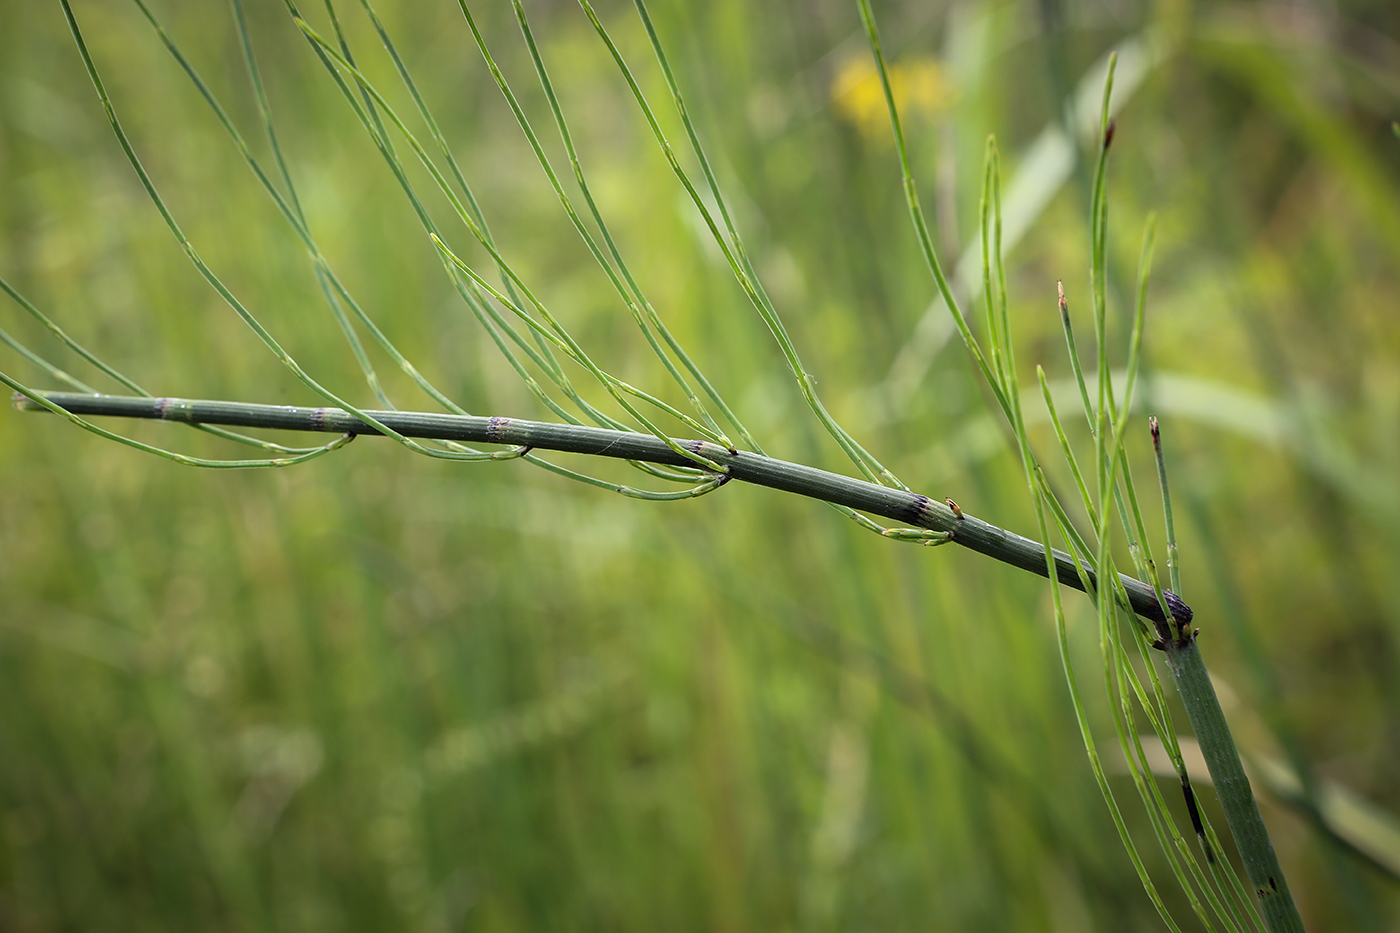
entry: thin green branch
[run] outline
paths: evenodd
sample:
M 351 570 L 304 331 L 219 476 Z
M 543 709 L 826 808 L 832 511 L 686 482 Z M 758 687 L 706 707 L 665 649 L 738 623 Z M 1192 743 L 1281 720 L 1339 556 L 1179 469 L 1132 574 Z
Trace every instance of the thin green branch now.
M 634 0 L 634 5 L 646 31 L 676 109 L 728 235 L 723 235 L 709 208 L 681 164 L 631 70 L 588 0 L 579 0 L 580 6 L 609 51 L 649 125 L 663 155 L 700 214 L 717 246 L 725 257 L 740 287 L 773 336 L 797 382 L 804 400 L 823 427 L 864 476 L 872 480 L 881 480 L 900 489 L 908 488 L 832 417 L 815 390 L 815 379 L 805 368 L 793 342 L 751 263 L 689 114 L 679 86 L 644 2 Z
M 556 189 L 571 219 L 629 309 L 652 350 L 687 397 L 692 406 L 725 446 L 734 447 L 657 339 L 658 335 L 719 406 L 745 439 L 749 435 L 660 318 L 628 267 L 594 198 L 561 106 L 520 0 L 514 0 L 513 5 L 519 25 L 569 159 L 577 184 L 617 270 L 626 282 L 625 290 L 570 206 L 557 184 Z M 522 123 L 522 129 L 531 134 L 529 123 Z M 489 54 L 483 45 L 482 55 Z
M 402 136 L 473 235 L 509 275 L 536 313 L 543 317 L 545 324 L 541 324 L 489 284 L 464 262 L 447 250 L 440 237 L 431 235 L 442 254 L 499 301 L 513 311 L 538 334 L 543 336 L 590 372 L 593 376 L 634 419 L 660 440 L 667 436 L 626 398 L 632 396 L 655 406 L 702 433 L 709 432 L 706 427 L 658 399 L 603 371 L 569 333 L 509 268 L 500 254 L 487 240 L 417 139 L 369 80 L 300 17 L 294 20 L 304 34 L 368 93 Z M 715 463 L 677 449 L 677 452 L 707 468 L 715 468 Z
M 859 0 L 859 9 L 876 64 L 888 110 L 898 153 L 906 202 L 926 264 L 945 303 L 953 317 L 959 333 L 1008 419 L 1014 421 L 1012 405 L 984 354 L 955 298 L 937 255 L 918 195 L 910 166 L 904 135 L 876 25 L 868 0 Z
M 78 51 L 120 146 L 150 199 L 186 256 L 205 280 L 272 353 L 305 385 L 324 398 L 355 412 L 359 411 L 316 380 L 286 351 L 270 332 L 234 295 L 206 263 L 185 234 L 156 188 L 153 180 L 142 164 L 119 120 L 68 0 L 60 1 Z M 435 458 L 468 460 L 483 456 L 475 453 L 432 449 L 408 439 L 388 428 L 383 428 L 383 432 L 418 453 Z M 374 421 L 373 416 L 366 415 L 367 420 Z

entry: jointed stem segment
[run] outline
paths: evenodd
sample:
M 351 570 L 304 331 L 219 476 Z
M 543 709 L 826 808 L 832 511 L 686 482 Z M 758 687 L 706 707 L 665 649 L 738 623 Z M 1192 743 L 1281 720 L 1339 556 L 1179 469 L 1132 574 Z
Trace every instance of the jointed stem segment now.
M 733 452 L 708 441 L 661 439 L 646 434 L 519 419 L 391 411 L 366 412 L 376 425 L 342 409 L 260 405 L 223 401 L 143 398 L 43 392 L 42 399 L 73 415 L 99 415 L 356 435 L 382 433 L 376 424 L 382 424 L 402 436 L 578 453 L 678 467 L 693 467 L 697 455 L 715 462 L 722 473 L 677 494 L 647 493 L 600 482 L 596 484 L 627 495 L 641 494 L 646 498 L 687 498 L 708 492 L 733 479 L 826 501 L 852 514 L 861 524 L 889 538 L 932 545 L 951 542 L 1040 575 L 1048 573 L 1044 546 L 927 496 L 749 452 Z M 1151 585 L 1120 573 L 1121 590 L 1133 612 L 1156 623 L 1166 617 Z M 1079 590 L 1092 590 L 1096 576 L 1060 551 L 1052 551 L 1058 581 Z M 1189 622 L 1192 610 L 1170 591 L 1165 597 L 1176 622 Z M 48 410 L 48 406 L 22 393 L 15 401 L 21 410 Z M 915 527 L 885 528 L 857 513 L 863 512 Z M 513 450 L 506 457 L 527 455 Z

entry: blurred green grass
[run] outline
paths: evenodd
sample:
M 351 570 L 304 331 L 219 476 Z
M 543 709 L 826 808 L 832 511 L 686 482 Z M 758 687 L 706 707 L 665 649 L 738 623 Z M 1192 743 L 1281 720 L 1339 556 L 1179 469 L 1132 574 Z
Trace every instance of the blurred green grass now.
M 454 466 L 368 440 L 296 470 L 229 473 L 189 470 L 79 433 L 57 419 L 11 413 L 0 429 L 0 927 L 7 929 L 1159 929 L 1093 785 L 1065 692 L 1043 583 L 961 552 L 892 546 L 812 504 L 733 486 L 693 503 L 633 503 L 514 463 Z M 983 137 L 995 131 L 1011 171 L 1084 72 L 1117 42 L 1150 34 L 1165 50 L 1138 92 L 1121 105 L 1109 177 L 1117 281 L 1130 283 L 1145 213 L 1161 215 L 1146 349 L 1179 502 L 1183 575 L 1212 671 L 1236 699 L 1239 742 L 1400 813 L 1400 613 L 1393 594 L 1400 557 L 1400 145 L 1388 128 L 1400 109 L 1400 17 L 1391 7 L 1164 3 L 1126 6 L 985 4 L 877 6 L 891 56 L 917 74 L 943 74 L 949 93 L 910 117 L 915 161 L 949 263 L 974 232 Z M 1013 452 L 983 428 L 986 400 L 957 341 L 937 347 L 918 391 L 884 410 L 872 404 L 933 294 L 909 232 L 890 144 L 832 90 L 864 49 L 853 3 L 716 4 L 653 9 L 759 270 L 835 416 L 909 483 L 1010 529 L 1034 526 Z M 160 394 L 314 403 L 202 282 L 160 224 L 109 132 L 56 5 L 9 3 L 0 43 L 0 259 L 6 277 L 106 359 Z M 775 348 L 702 238 L 587 23 L 568 3 L 530 8 L 602 206 L 654 304 L 772 454 L 843 470 L 838 451 L 813 426 Z M 391 177 L 281 9 L 248 9 L 283 142 L 321 247 L 354 292 L 418 367 L 471 410 L 539 418 L 542 412 L 465 313 Z M 76 11 L 141 157 L 204 257 L 312 373 L 363 404 L 371 402 L 290 234 L 133 6 L 81 3 Z M 386 4 L 380 12 L 438 113 L 508 257 L 586 345 L 624 379 L 660 390 L 658 369 L 557 208 L 451 5 Z M 1052 299 L 1062 277 L 1074 310 L 1087 308 L 1087 188 L 1073 174 L 1008 258 L 1020 363 L 1067 376 Z M 1389 929 L 1400 913 L 1396 882 L 1266 796 L 1265 814 L 1310 928 Z M 257 121 L 228 11 L 222 4 L 163 4 L 157 12 L 251 138 Z M 601 8 L 649 94 L 666 94 L 628 5 Z M 511 80 L 530 88 L 529 64 L 506 7 L 477 10 Z M 393 76 L 362 16 L 341 11 L 366 70 L 388 87 Z M 233 455 L 227 444 L 149 424 L 133 434 L 206 456 Z M 1072 600 L 1075 649 L 1095 664 L 1089 606 Z M 10 305 L 0 324 L 45 353 L 53 344 Z M 396 403 L 427 404 L 379 360 Z M 1145 426 L 1132 452 L 1139 479 L 1151 475 Z

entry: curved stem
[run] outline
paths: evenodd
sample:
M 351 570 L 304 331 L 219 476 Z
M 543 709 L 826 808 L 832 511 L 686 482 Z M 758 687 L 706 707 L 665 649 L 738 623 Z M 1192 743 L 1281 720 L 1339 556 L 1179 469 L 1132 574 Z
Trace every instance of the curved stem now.
M 395 411 L 367 411 L 363 414 L 402 436 L 528 447 L 692 468 L 700 456 L 721 466 L 731 479 L 801 495 L 938 532 L 950 533 L 951 542 L 1041 576 L 1047 575 L 1046 551 L 1041 544 L 923 495 L 745 451 L 733 453 L 716 444 L 698 440 L 662 439 L 652 435 L 583 426 L 509 418 Z M 225 401 L 105 396 L 53 392 L 36 394 L 69 413 L 346 434 L 382 434 L 378 427 L 343 409 L 263 405 Z M 1133 611 L 1154 622 L 1163 620 L 1163 612 L 1151 585 L 1122 574 L 1118 575 Z M 1070 556 L 1055 549 L 1053 553 L 1059 582 L 1077 589 L 1095 588 L 1094 574 L 1077 568 Z M 1193 611 L 1173 594 L 1166 593 L 1173 617 L 1180 622 L 1190 621 Z M 48 410 L 38 402 L 20 394 L 14 402 L 20 410 Z

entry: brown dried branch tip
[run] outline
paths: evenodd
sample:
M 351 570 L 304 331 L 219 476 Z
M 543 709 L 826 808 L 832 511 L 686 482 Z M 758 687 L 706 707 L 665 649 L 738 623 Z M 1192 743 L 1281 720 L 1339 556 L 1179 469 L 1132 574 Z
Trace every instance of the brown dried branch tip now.
M 1170 590 L 1164 590 L 1164 596 L 1171 611 L 1172 619 L 1179 625 L 1176 640 L 1178 647 L 1183 647 L 1191 642 L 1199 633 L 1199 628 L 1193 628 L 1189 625 L 1193 618 L 1193 611 L 1188 607 Z M 1162 456 L 1160 428 L 1156 415 L 1149 415 L 1149 426 L 1156 455 L 1160 465 Z M 1171 638 L 1169 632 L 1159 632 L 1161 637 L 1152 646 L 1165 651 L 1165 642 Z M 1178 602 L 1184 611 L 1178 611 Z
M 1069 319 L 1068 312 L 1067 301 L 1061 280 L 1057 280 L 1058 304 L 1063 321 L 1067 324 Z

